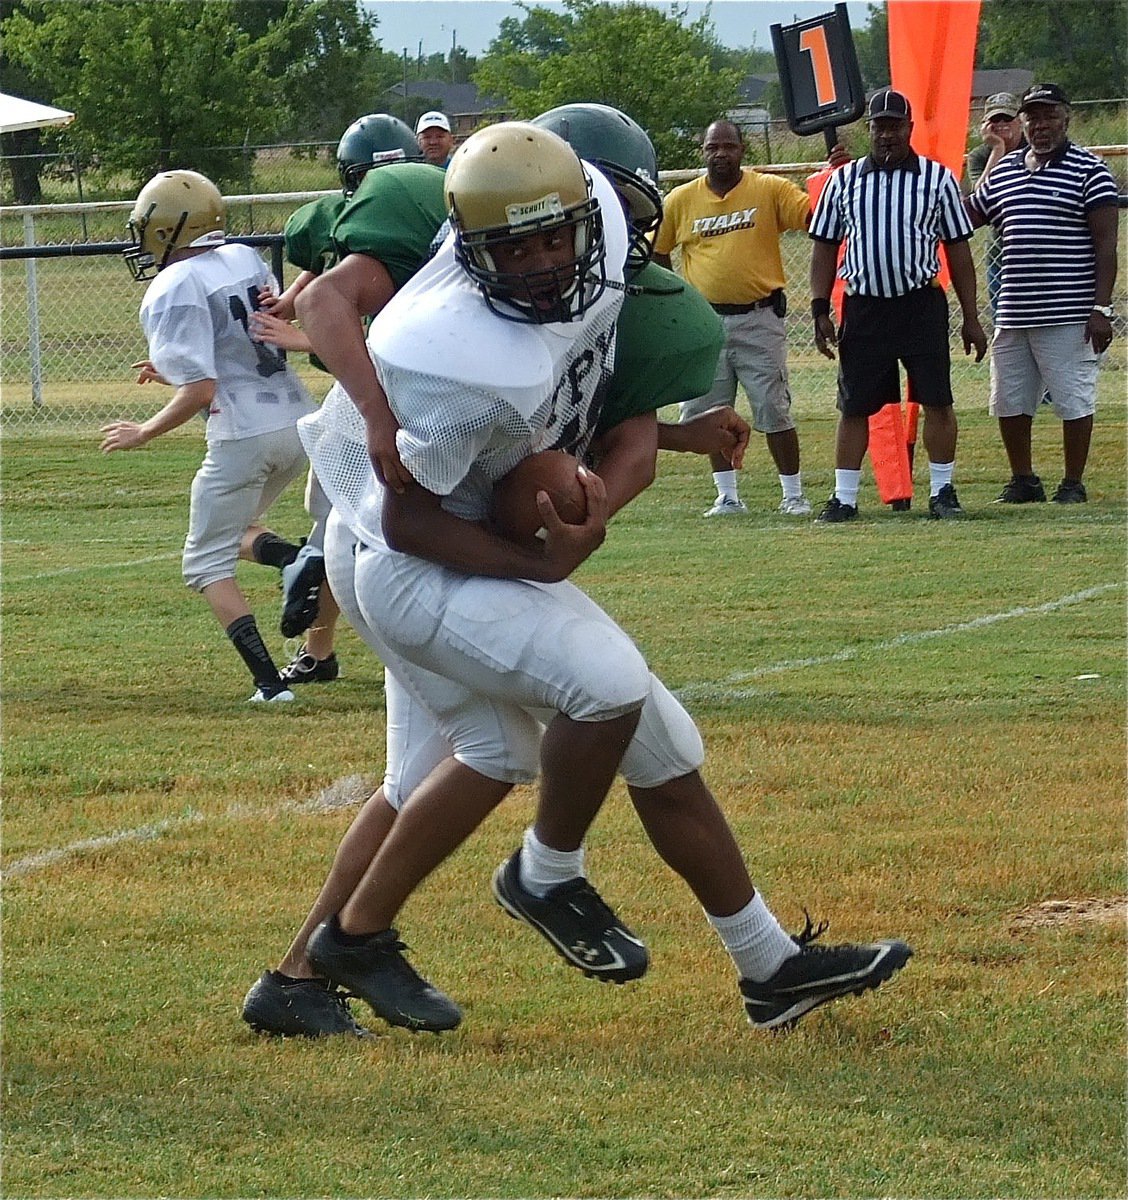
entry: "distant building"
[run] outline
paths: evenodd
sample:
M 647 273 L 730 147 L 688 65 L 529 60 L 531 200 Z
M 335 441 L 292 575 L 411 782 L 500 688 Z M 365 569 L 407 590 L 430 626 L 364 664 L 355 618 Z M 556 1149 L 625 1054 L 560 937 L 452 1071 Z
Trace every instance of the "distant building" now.
M 778 75 L 773 72 L 746 76 L 739 86 L 740 100 L 738 104 L 726 112 L 726 118 L 734 123 L 745 135 L 762 133 L 769 126 L 772 119 L 770 111 L 764 102 L 765 96 L 771 85 L 778 82 Z
M 987 97 L 999 93 L 1007 93 L 1020 98 L 1034 81 L 1034 73 L 1028 69 L 1010 68 L 1005 69 L 977 70 L 973 72 L 971 94 L 971 110 L 982 109 Z
M 419 115 L 430 109 L 438 109 L 448 116 L 455 139 L 460 142 L 482 124 L 507 119 L 512 115 L 504 100 L 481 95 L 473 83 L 454 84 L 436 79 L 409 81 L 406 86 L 406 105 L 404 100 L 405 90 L 402 82 L 393 85 L 385 94 L 389 102 L 389 109 L 404 114 L 403 118 L 412 128 Z

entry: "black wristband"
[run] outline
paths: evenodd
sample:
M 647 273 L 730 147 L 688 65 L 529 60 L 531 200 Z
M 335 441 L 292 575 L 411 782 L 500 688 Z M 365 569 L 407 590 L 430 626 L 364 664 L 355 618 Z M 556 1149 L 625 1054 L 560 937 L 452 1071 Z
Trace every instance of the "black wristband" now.
M 814 298 L 811 302 L 811 314 L 814 319 L 825 316 L 830 316 L 831 309 L 830 300 L 823 298 Z

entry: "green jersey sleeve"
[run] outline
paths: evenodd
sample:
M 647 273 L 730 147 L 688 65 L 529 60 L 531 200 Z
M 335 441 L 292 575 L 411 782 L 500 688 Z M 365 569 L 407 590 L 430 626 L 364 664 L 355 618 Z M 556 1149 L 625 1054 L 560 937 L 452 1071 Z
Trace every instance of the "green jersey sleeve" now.
M 722 322 L 702 295 L 678 276 L 652 262 L 629 282 L 639 293 L 628 292 L 618 318 L 613 373 L 596 432 L 603 433 L 627 418 L 693 399 L 710 391 L 724 338 Z
M 320 198 L 297 209 L 286 222 L 284 233 L 287 260 L 296 267 L 319 275 L 334 265 L 336 257 L 332 233 L 345 202 L 345 196 L 339 194 Z
M 429 257 L 434 236 L 446 217 L 444 186 L 445 173 L 441 168 L 422 163 L 393 163 L 369 170 L 354 195 L 345 205 L 333 230 L 333 238 L 339 259 L 351 253 L 364 254 L 377 260 L 387 269 L 398 290 Z

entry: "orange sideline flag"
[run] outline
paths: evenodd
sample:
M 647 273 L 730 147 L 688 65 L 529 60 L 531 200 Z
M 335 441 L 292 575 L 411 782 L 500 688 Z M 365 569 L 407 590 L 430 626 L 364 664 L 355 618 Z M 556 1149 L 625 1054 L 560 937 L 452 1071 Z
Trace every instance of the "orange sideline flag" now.
M 825 187 L 835 168 L 828 166 L 806 178 L 806 184 L 811 210 L 813 212 Z M 844 280 L 836 276 L 830 299 L 840 325 L 841 317 L 842 299 L 845 288 Z M 839 246 L 838 261 L 840 265 L 844 252 L 844 242 Z
M 980 5 L 979 0 L 887 0 L 891 85 L 908 97 L 913 110 L 913 147 L 918 153 L 947 165 L 959 179 L 962 174 Z M 919 406 L 908 397 L 907 424 L 911 432 L 906 443 L 906 419 L 899 404 L 889 405 L 870 419 L 870 458 L 882 502 L 912 497 L 910 443 L 915 443 Z M 946 261 L 941 249 L 940 284 L 946 287 L 949 280 Z

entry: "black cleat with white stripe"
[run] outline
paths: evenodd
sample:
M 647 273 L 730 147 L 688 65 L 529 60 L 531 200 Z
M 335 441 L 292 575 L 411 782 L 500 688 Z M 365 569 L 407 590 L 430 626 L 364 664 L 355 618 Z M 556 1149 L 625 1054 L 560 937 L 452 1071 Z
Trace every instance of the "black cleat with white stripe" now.
M 826 928 L 825 923 L 814 929 L 808 915 L 804 930 L 793 939 L 799 947 L 799 952 L 785 960 L 773 976 L 762 983 L 743 978 L 739 984 L 749 1022 L 757 1029 L 778 1030 L 790 1027 L 809 1011 L 836 998 L 852 994 L 858 995 L 877 987 L 905 965 L 914 952 L 904 941 L 890 939 L 868 944 L 819 945 L 814 942 Z
M 551 888 L 543 898 L 535 896 L 521 885 L 519 873 L 520 850 L 495 870 L 492 884 L 495 898 L 510 916 L 524 921 L 542 934 L 565 960 L 589 977 L 621 984 L 641 977 L 649 967 L 646 946 L 623 924 L 586 879 L 579 877 Z
M 280 626 L 281 635 L 287 638 L 296 637 L 305 632 L 313 623 L 318 613 L 321 589 L 326 577 L 325 561 L 322 552 L 308 542 L 303 542 L 295 559 L 281 570 L 281 582 L 283 597 L 283 608 Z

